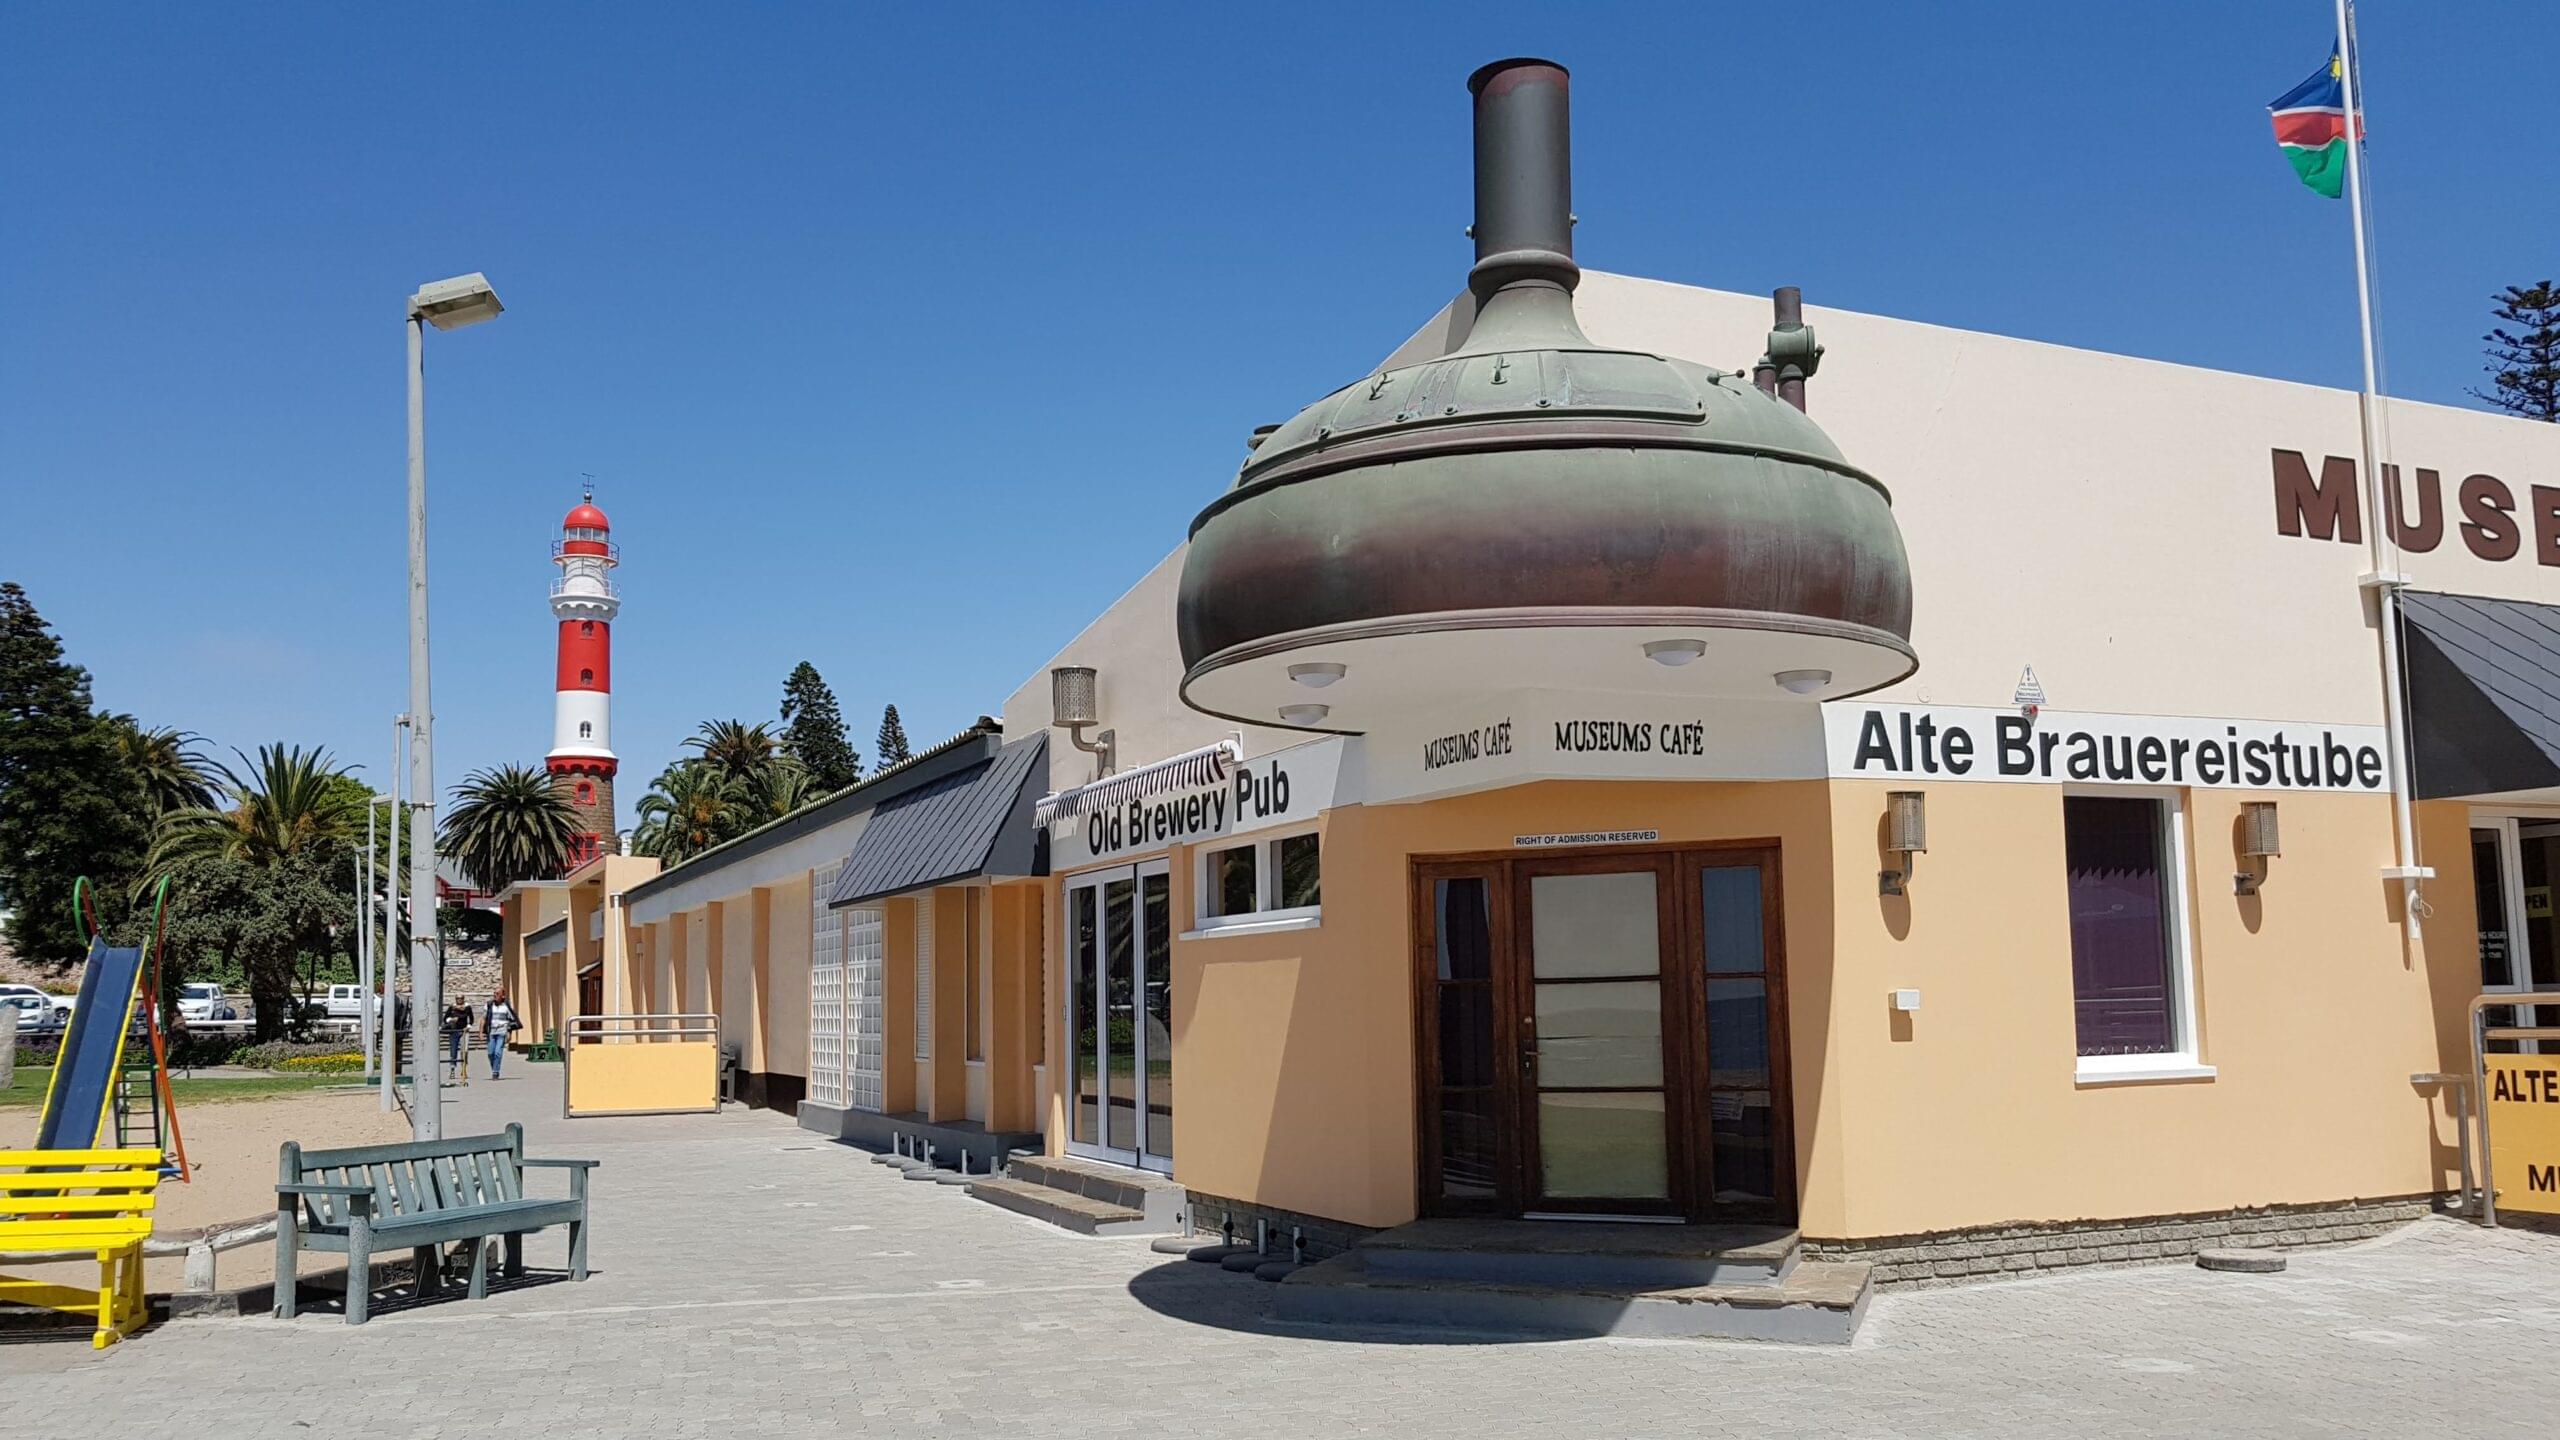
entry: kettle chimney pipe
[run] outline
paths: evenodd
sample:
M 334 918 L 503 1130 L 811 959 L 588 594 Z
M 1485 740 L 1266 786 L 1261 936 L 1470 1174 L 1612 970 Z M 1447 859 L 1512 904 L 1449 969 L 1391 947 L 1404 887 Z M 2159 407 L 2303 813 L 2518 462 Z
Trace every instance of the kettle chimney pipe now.
M 1782 331 L 1800 328 L 1802 324 L 1800 287 L 1784 286 L 1773 291 L 1773 305 L 1775 328 Z M 1778 386 L 1779 397 L 1801 413 L 1806 409 L 1804 375 L 1799 372 L 1782 374 Z
M 1778 398 L 1802 412 L 1806 409 L 1805 382 L 1817 370 L 1824 351 L 1811 328 L 1803 323 L 1800 288 L 1786 285 L 1773 291 L 1774 324 L 1768 338 L 1768 349 L 1755 372 L 1755 380 L 1766 371 L 1774 369 Z
M 1516 282 L 1544 283 L 1570 292 L 1580 276 L 1573 258 L 1570 168 L 1569 77 L 1565 67 L 1548 60 L 1520 58 L 1494 62 L 1477 70 L 1467 82 L 1474 101 L 1475 263 L 1468 280 L 1479 301 Z

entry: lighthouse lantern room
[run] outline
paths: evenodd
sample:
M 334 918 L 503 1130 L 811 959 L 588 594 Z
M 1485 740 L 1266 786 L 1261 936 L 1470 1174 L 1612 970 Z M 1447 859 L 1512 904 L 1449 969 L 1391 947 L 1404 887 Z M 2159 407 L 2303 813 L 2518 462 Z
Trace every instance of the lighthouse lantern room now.
M 571 869 L 619 846 L 614 820 L 613 779 L 619 764 L 610 737 L 610 673 L 611 627 L 621 603 L 609 572 L 619 563 L 606 515 L 592 503 L 592 486 L 579 504 L 567 513 L 552 555 L 561 572 L 551 589 L 551 607 L 558 629 L 554 743 L 545 762 L 558 792 L 578 817 L 568 862 Z

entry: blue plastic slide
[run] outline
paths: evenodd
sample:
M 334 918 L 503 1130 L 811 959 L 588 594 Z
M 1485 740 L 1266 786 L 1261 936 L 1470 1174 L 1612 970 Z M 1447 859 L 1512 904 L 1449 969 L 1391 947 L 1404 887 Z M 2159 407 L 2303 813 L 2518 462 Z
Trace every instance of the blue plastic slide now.
M 88 1149 L 97 1147 L 106 1123 L 142 967 L 143 949 L 114 949 L 93 938 L 74 1009 L 66 1028 L 47 1091 L 35 1146 L 40 1149 Z

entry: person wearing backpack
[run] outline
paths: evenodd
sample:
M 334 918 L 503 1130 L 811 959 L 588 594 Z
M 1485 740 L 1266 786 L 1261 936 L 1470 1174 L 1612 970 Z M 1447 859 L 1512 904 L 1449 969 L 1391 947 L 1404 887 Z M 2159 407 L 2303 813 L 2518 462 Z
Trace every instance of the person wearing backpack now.
M 493 991 L 485 1009 L 483 1019 L 488 1055 L 489 1076 L 493 1079 L 501 1078 L 501 1067 L 507 1041 L 522 1025 L 509 1000 L 506 988 L 502 985 Z

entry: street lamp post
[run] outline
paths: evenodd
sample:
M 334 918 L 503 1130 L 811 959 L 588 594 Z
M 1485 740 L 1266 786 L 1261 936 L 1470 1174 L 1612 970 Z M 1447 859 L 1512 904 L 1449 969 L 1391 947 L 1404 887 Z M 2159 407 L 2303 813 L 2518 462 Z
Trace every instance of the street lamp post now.
M 413 1136 L 419 1140 L 441 1139 L 441 1085 L 423 1080 L 436 1074 L 426 1058 L 434 1055 L 435 1033 L 443 1006 L 435 905 L 436 837 L 429 665 L 424 426 L 424 329 L 453 330 L 494 318 L 503 308 L 484 275 L 476 272 L 423 286 L 409 299 L 407 311 L 408 393 L 408 593 L 411 747 L 411 848 L 412 1064 L 421 1077 L 412 1106 Z

